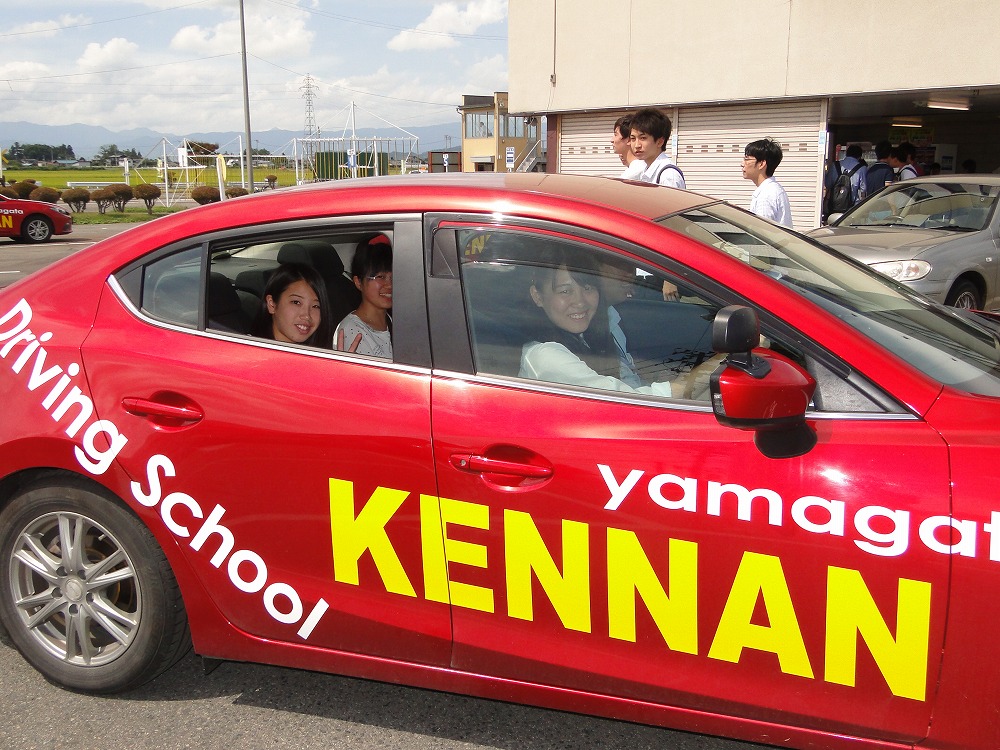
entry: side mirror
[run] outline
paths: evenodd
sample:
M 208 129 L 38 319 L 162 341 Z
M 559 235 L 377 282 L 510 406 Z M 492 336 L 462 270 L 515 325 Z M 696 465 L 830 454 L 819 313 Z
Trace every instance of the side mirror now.
M 712 335 L 713 349 L 728 356 L 710 378 L 711 399 L 713 410 L 720 424 L 739 429 L 754 431 L 756 446 L 769 458 L 784 458 L 802 455 L 813 448 L 817 439 L 814 430 L 806 423 L 805 414 L 816 387 L 816 381 L 795 362 L 775 352 L 755 349 L 760 344 L 759 323 L 755 312 L 751 308 L 735 305 L 724 308 L 718 312 L 713 323 Z

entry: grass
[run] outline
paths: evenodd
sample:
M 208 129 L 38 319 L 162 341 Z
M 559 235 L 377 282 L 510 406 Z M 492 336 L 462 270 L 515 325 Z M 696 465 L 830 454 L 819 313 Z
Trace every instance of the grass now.
M 3 173 L 7 181 L 34 179 L 39 185 L 61 190 L 68 189 L 68 182 L 97 182 L 120 183 L 126 182 L 122 168 L 81 168 L 59 169 L 35 168 L 13 168 L 5 167 Z M 254 179 L 260 181 L 268 174 L 275 174 L 278 178 L 277 186 L 282 187 L 293 185 L 295 181 L 295 171 L 290 169 L 282 169 L 268 170 L 262 167 L 254 167 Z M 141 182 L 160 183 L 162 179 L 155 168 L 131 170 L 129 184 L 135 185 Z M 219 186 L 215 168 L 206 168 L 196 177 L 193 170 L 190 176 L 192 180 L 199 179 L 204 185 Z M 229 168 L 226 181 L 239 181 L 239 169 Z
M 2 173 L 8 182 L 33 179 L 41 186 L 50 187 L 60 191 L 68 189 L 68 182 L 91 182 L 124 183 L 124 174 L 120 168 L 81 168 L 59 169 L 37 168 L 5 168 Z M 89 203 L 87 212 L 73 214 L 74 225 L 133 223 L 145 222 L 155 218 L 180 211 L 189 206 L 154 206 L 152 216 L 148 213 L 142 201 L 134 201 L 123 213 L 110 210 L 103 214 L 98 213 L 93 202 Z M 254 171 L 254 179 L 259 182 L 266 174 L 274 174 L 278 177 L 277 186 L 283 187 L 295 184 L 295 171 L 288 169 L 267 170 L 257 166 Z M 155 168 L 131 170 L 130 184 L 134 186 L 143 182 L 162 182 Z M 200 178 L 203 183 L 214 187 L 218 185 L 216 170 L 207 168 L 200 173 Z M 228 170 L 229 181 L 239 180 L 239 168 Z M 60 201 L 59 206 L 67 207 Z
M 93 211 L 89 211 L 82 213 L 73 213 L 73 220 L 74 226 L 104 224 L 133 223 L 140 223 L 183 210 L 187 207 L 176 206 L 172 207 L 154 206 L 151 216 L 144 207 L 127 207 L 124 213 L 109 211 L 103 214 Z

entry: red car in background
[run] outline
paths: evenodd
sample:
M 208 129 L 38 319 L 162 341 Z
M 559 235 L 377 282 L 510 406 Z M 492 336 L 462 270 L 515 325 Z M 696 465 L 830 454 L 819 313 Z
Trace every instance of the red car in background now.
M 73 219 L 69 211 L 53 204 L 41 201 L 15 199 L 0 195 L 0 237 L 8 237 L 25 242 L 32 243 L 45 242 L 53 236 L 68 234 L 72 231 Z
M 74 690 L 106 693 L 131 689 L 170 667 L 190 646 L 207 658 L 265 662 L 479 695 L 798 748 L 924 748 L 993 750 L 1000 745 L 998 647 L 988 623 L 1000 621 L 1000 541 L 1000 339 L 990 320 L 934 304 L 887 277 L 730 205 L 685 191 L 599 178 L 536 174 L 485 174 L 359 179 L 265 193 L 184 211 L 101 242 L 0 291 L 0 620 L 24 658 L 51 680 Z M 314 306 L 334 323 L 359 304 L 356 290 L 377 277 L 347 279 L 343 269 L 375 237 L 392 244 L 392 271 L 376 278 L 392 288 L 391 358 L 279 341 L 258 325 L 284 297 L 270 285 L 277 270 L 307 265 L 324 289 Z

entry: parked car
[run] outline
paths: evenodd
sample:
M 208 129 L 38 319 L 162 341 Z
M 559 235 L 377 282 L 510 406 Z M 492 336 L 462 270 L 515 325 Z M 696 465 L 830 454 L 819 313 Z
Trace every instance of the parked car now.
M 71 232 L 73 221 L 71 213 L 61 207 L 41 201 L 15 199 L 0 195 L 0 235 L 29 243 L 45 242 L 54 235 L 63 235 Z
M 105 693 L 131 689 L 168 668 L 191 646 L 205 658 L 270 663 L 485 696 L 799 748 L 912 747 L 993 750 L 998 746 L 998 644 L 988 623 L 1000 621 L 997 487 L 1000 483 L 1000 331 L 988 318 L 935 305 L 887 277 L 736 207 L 686 191 L 595 177 L 503 173 L 369 178 L 287 188 L 191 209 L 106 239 L 0 291 L 0 620 L 24 658 L 49 679 L 72 690 Z M 274 340 L 251 321 L 285 299 L 270 283 L 275 270 L 313 269 L 298 298 L 321 317 L 354 286 L 343 269 L 375 236 L 393 248 L 391 358 Z
M 887 186 L 826 226 L 809 232 L 810 236 L 880 271 L 943 304 L 961 308 L 994 310 L 1000 307 L 1000 213 L 995 209 L 1000 191 L 1000 175 L 940 175 L 902 181 Z

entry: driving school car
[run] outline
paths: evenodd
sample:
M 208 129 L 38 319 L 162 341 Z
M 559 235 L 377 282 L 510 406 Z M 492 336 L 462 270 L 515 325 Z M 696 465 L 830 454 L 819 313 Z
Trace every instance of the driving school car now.
M 497 698 L 793 747 L 996 748 L 997 644 L 986 624 L 1000 619 L 997 585 L 1000 463 L 1000 342 L 990 321 L 937 306 L 890 279 L 742 210 L 689 192 L 599 178 L 536 174 L 491 174 L 359 179 L 261 194 L 185 211 L 105 240 L 0 292 L 0 592 L 0 618 L 17 648 L 46 677 L 71 689 L 103 693 L 131 689 L 168 668 L 191 646 L 206 658 L 265 662 Z M 250 333 L 270 273 L 287 262 L 308 263 L 323 277 L 334 310 L 349 297 L 344 270 L 357 246 L 375 235 L 389 239 L 394 253 L 392 360 L 257 338 Z M 521 364 L 533 337 L 538 264 L 554 250 L 601 301 L 600 315 L 624 351 L 599 382 L 564 373 L 539 380 Z M 661 389 L 624 385 L 625 363 L 640 382 Z
M 0 237 L 11 237 L 28 243 L 45 242 L 53 236 L 67 234 L 72 231 L 73 220 L 70 212 L 58 206 L 42 201 L 14 199 L 0 194 Z

